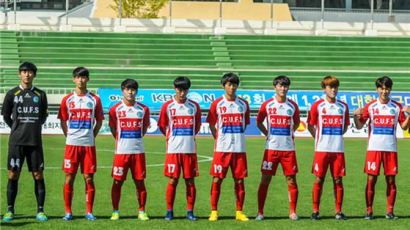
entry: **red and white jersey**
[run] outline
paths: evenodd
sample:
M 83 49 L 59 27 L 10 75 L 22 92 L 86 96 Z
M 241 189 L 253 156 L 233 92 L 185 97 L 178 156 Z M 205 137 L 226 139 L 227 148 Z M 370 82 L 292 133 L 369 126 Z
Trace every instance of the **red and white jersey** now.
M 225 98 L 225 94 L 212 103 L 207 117 L 207 121 L 210 125 L 214 125 L 216 128 L 216 137 L 214 149 L 215 152 L 230 152 L 228 153 L 238 152 L 239 153 L 246 152 L 245 137 L 244 133 L 246 128 L 246 126 L 250 124 L 250 111 L 248 103 L 244 99 L 237 97 L 233 100 L 229 100 Z
M 64 97 L 61 103 L 58 118 L 64 122 L 68 122 L 68 129 L 66 141 L 66 145 L 83 146 L 95 146 L 95 142 L 94 138 L 93 131 L 94 124 L 96 120 L 104 120 L 102 105 L 99 97 L 93 93 L 89 92 L 83 95 L 79 95 L 74 92 Z
M 382 151 L 397 152 L 397 145 L 396 130 L 398 122 L 402 123 L 406 118 L 402 109 L 402 105 L 395 101 L 391 100 L 385 104 L 376 99 L 369 103 L 364 107 L 364 111 L 360 118 L 361 123 L 365 123 L 369 119 L 368 128 L 369 126 L 368 146 L 367 151 Z
M 350 125 L 349 110 L 347 104 L 337 99 L 336 102 L 329 102 L 325 99 L 321 99 L 313 104 L 309 112 L 307 122 L 311 125 L 316 126 L 315 143 L 315 152 L 336 152 L 340 153 L 344 152 L 344 147 L 343 132 L 345 128 Z
M 201 126 L 201 113 L 199 105 L 195 102 L 189 99 L 187 99 L 184 103 L 180 103 L 173 99 L 163 104 L 160 113 L 158 123 L 161 132 L 165 134 L 167 138 L 167 143 L 166 148 L 167 153 L 196 153 L 196 149 L 195 136 L 199 131 Z
M 279 102 L 276 98 L 271 98 L 263 103 L 261 106 L 256 119 L 258 123 L 266 121 L 265 127 L 266 125 L 268 132 L 266 143 L 266 150 L 289 151 L 295 151 L 294 138 L 294 128 L 295 124 L 299 124 L 300 120 L 300 114 L 299 109 L 296 103 L 291 100 L 287 99 L 283 102 Z
M 127 105 L 122 101 L 110 108 L 109 114 L 109 126 L 116 129 L 116 137 L 115 154 L 136 154 L 145 153 L 143 141 L 143 132 L 144 128 L 150 126 L 150 113 L 148 107 L 140 103 L 136 102 L 132 105 Z

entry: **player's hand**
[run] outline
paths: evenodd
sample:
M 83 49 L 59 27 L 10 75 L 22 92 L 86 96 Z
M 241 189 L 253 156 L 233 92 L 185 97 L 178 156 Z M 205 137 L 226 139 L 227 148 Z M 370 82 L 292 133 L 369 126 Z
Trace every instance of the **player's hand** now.
M 353 111 L 355 112 L 352 114 L 357 115 L 362 115 L 364 111 L 364 109 L 363 108 L 359 108 Z
M 403 112 L 405 112 L 409 114 L 410 114 L 410 109 L 407 105 L 403 107 Z

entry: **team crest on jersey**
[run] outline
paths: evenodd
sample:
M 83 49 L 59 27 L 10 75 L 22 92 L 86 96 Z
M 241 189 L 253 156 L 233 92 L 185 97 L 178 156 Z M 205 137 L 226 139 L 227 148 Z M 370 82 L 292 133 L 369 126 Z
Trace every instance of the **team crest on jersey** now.
M 188 109 L 187 113 L 190 115 L 194 114 L 193 113 L 193 109 Z
M 393 109 L 391 109 L 390 112 L 390 114 L 393 114 L 391 115 L 395 114 L 395 110 Z
M 238 107 L 238 110 L 241 114 L 243 112 L 243 108 L 242 107 Z
M 339 109 L 338 112 L 339 114 L 343 114 L 343 110 L 341 109 Z
M 92 102 L 88 102 L 87 105 L 88 108 L 93 108 L 93 103 Z
M 137 118 L 142 118 L 143 115 L 142 112 L 137 112 L 136 116 L 137 114 Z
M 38 96 L 34 96 L 33 98 L 33 102 L 36 103 L 40 102 L 39 101 L 39 97 Z
M 287 113 L 288 115 L 292 115 L 292 111 L 289 109 L 288 108 Z

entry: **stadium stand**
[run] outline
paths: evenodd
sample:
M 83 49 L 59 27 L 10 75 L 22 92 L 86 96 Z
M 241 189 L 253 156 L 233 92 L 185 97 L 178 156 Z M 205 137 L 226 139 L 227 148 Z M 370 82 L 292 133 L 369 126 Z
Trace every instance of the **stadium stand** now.
M 176 75 L 186 75 L 192 79 L 193 88 L 219 88 L 219 80 L 222 73 L 232 71 L 241 75 L 241 89 L 271 89 L 272 77 L 281 74 L 291 76 L 293 90 L 320 90 L 319 84 L 312 84 L 327 75 L 332 74 L 337 75 L 342 81 L 341 90 L 375 90 L 371 82 L 379 75 L 390 75 L 395 81 L 395 91 L 407 91 L 410 86 L 407 76 L 410 70 L 410 42 L 409 38 L 385 37 L 342 37 L 282 36 L 228 35 L 219 37 L 214 35 L 150 34 L 115 33 L 22 32 L 13 32 L 1 31 L 0 83 L 5 89 L 18 84 L 16 68 L 19 62 L 29 60 L 40 66 L 36 85 L 47 89 L 71 87 L 71 70 L 77 66 L 85 66 L 91 69 L 91 77 L 90 88 L 116 88 L 125 77 L 132 77 L 138 80 L 142 88 L 170 88 Z

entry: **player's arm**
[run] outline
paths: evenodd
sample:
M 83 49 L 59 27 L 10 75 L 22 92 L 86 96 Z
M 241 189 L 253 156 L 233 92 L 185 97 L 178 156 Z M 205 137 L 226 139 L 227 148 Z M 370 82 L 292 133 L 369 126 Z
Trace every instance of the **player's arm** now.
M 264 122 L 259 122 L 258 120 L 257 125 L 258 129 L 266 136 L 268 135 L 268 132 L 264 124 L 262 123 Z
M 103 111 L 102 104 L 99 97 L 96 97 L 95 117 L 96 121 L 93 131 L 94 136 L 95 138 L 98 134 L 98 133 L 102 126 L 102 123 L 104 119 L 104 115 Z
M 213 102 L 210 107 L 206 120 L 207 123 L 208 121 L 209 127 L 209 128 L 214 139 L 216 139 L 217 135 L 217 131 L 215 125 L 216 125 L 217 117 L 216 104 Z
M 216 139 L 216 133 L 217 133 L 216 129 L 215 124 L 209 124 L 209 128 L 214 139 Z
M 109 112 L 109 125 L 111 133 L 114 138 L 116 138 L 117 128 L 117 116 L 116 112 L 115 107 L 111 107 L 110 111 Z
M 344 124 L 343 135 L 347 132 L 349 125 L 350 127 L 350 122 L 349 109 L 347 105 L 346 106 L 344 117 Z
M 145 136 L 150 125 L 150 112 L 148 107 L 144 107 L 145 113 L 144 112 L 143 124 L 142 135 Z
M 314 125 L 308 124 L 308 130 L 312 137 L 315 138 L 316 131 L 316 127 Z
M 315 138 L 316 132 L 316 127 L 317 121 L 319 116 L 317 108 L 317 104 L 315 103 L 310 110 L 308 114 L 307 122 L 308 126 L 307 128 L 312 137 Z
M 263 135 L 268 136 L 268 131 L 264 124 L 263 124 L 265 119 L 267 115 L 266 111 L 266 107 L 263 103 L 259 110 L 256 119 L 256 124 L 258 128 L 262 133 Z
M 359 108 L 353 111 L 355 112 L 353 113 L 354 117 L 354 122 L 357 129 L 361 129 L 364 125 L 364 123 L 362 123 L 361 119 L 360 119 L 363 113 L 364 113 L 364 109 L 363 108 Z
M 294 126 L 293 127 L 293 132 L 295 132 L 298 128 L 300 124 L 300 112 L 298 107 L 295 103 L 295 111 L 293 117 Z
M 400 125 L 403 130 L 407 130 L 409 128 L 410 122 L 410 108 L 408 106 L 404 106 L 402 111 L 406 113 L 407 113 L 408 116 L 405 119 L 401 124 L 400 122 Z
M 3 106 L 1 112 L 1 113 L 6 124 L 11 128 L 13 123 L 13 121 L 11 117 L 12 114 L 13 102 L 12 94 L 10 94 L 8 93 L 5 97 L 3 102 Z
M 60 122 L 63 133 L 65 137 L 67 137 L 68 129 L 67 121 L 69 120 L 68 108 L 67 107 L 66 102 L 66 98 L 64 98 L 61 103 L 58 115 L 58 119 L 60 119 Z
M 49 114 L 48 107 L 48 102 L 46 94 L 44 92 L 41 94 L 42 98 L 41 103 L 42 101 L 41 108 L 41 115 L 40 120 L 41 124 L 44 124 L 46 121 Z
M 117 131 L 115 127 L 110 127 L 110 130 L 113 137 L 116 138 L 116 133 Z
M 167 106 L 163 105 L 160 112 L 158 121 L 158 125 L 159 129 L 163 134 L 163 135 L 167 135 L 166 134 L 167 127 L 169 120 L 167 113 Z
M 61 120 L 60 122 L 63 133 L 66 138 L 67 136 L 68 128 L 67 121 L 65 120 Z
M 99 131 L 102 126 L 102 122 L 104 121 L 101 120 L 96 120 L 96 121 L 93 131 L 94 137 L 95 137 L 97 136 Z

